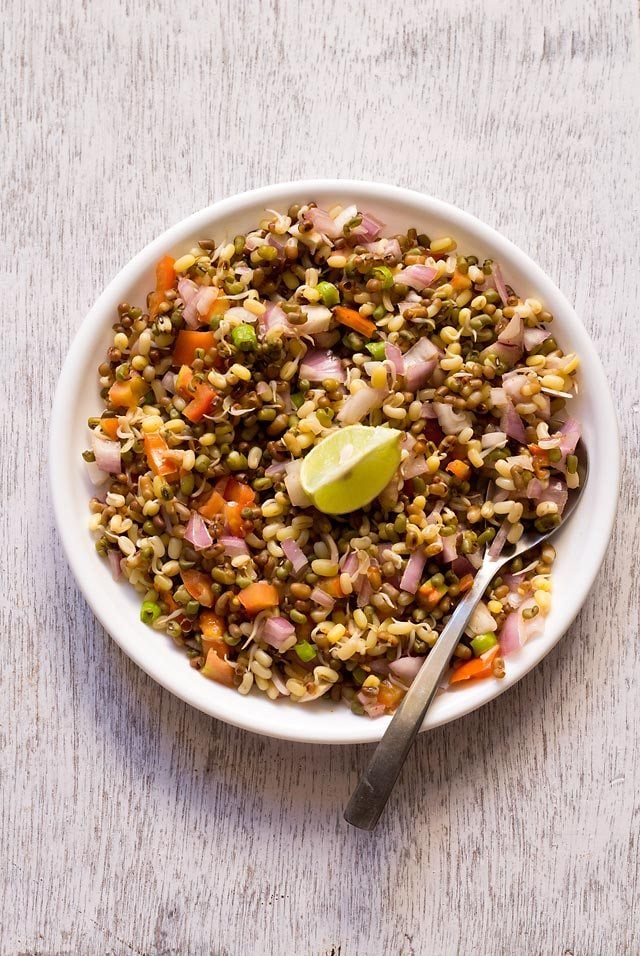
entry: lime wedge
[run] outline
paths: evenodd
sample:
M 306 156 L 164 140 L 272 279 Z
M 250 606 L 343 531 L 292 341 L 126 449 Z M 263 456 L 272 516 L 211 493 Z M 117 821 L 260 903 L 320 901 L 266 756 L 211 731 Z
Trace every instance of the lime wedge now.
M 300 478 L 303 489 L 318 510 L 330 514 L 341 514 L 350 512 L 362 507 L 374 499 L 390 481 L 398 467 L 401 457 L 400 443 L 403 433 L 395 429 L 354 424 L 337 430 L 315 445 L 302 462 Z

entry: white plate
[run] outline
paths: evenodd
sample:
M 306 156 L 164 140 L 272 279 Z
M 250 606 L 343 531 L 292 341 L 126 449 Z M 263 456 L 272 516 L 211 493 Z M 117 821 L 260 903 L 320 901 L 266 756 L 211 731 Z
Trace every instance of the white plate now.
M 414 226 L 432 236 L 453 235 L 461 252 L 499 260 L 507 281 L 523 296 L 536 296 L 555 315 L 554 334 L 565 351 L 576 351 L 581 356 L 580 397 L 572 401 L 572 413 L 582 422 L 592 472 L 577 513 L 554 541 L 558 554 L 553 576 L 553 605 L 544 634 L 507 659 L 505 679 L 491 679 L 441 694 L 430 708 L 423 731 L 465 715 L 513 685 L 550 651 L 574 619 L 592 586 L 608 545 L 617 503 L 619 475 L 618 429 L 612 401 L 599 358 L 579 318 L 555 285 L 529 257 L 487 225 L 459 209 L 417 192 L 376 183 L 321 180 L 276 185 L 252 191 L 221 201 L 170 228 L 129 262 L 107 287 L 82 324 L 72 344 L 57 387 L 52 416 L 50 470 L 55 515 L 62 542 L 75 577 L 94 612 L 124 651 L 157 682 L 201 711 L 242 728 L 270 736 L 314 743 L 347 744 L 379 740 L 390 718 L 371 719 L 354 716 L 346 706 L 323 703 L 295 705 L 254 693 L 247 698 L 201 677 L 169 638 L 144 626 L 139 619 L 139 596 L 124 583 L 113 582 L 107 563 L 98 557 L 88 526 L 88 500 L 93 493 L 80 455 L 88 445 L 87 418 L 101 412 L 96 370 L 110 341 L 117 303 L 124 301 L 143 306 L 147 291 L 154 286 L 154 263 L 163 254 L 181 255 L 202 237 L 229 238 L 254 226 L 267 208 L 285 209 L 293 203 L 314 200 L 321 206 L 353 203 L 379 217 L 393 233 Z

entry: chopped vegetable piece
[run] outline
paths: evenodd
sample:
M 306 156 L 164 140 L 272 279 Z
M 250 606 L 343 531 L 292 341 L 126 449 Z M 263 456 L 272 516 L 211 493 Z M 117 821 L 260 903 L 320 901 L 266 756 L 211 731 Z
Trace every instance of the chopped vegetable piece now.
M 376 327 L 374 323 L 360 314 L 356 310 L 341 306 L 337 306 L 334 310 L 334 314 L 336 318 L 341 324 L 345 325 L 369 339 L 376 331 Z
M 204 607 L 210 608 L 214 602 L 211 577 L 205 573 L 192 569 L 182 569 L 181 575 L 184 586 L 190 595 Z
M 470 642 L 473 651 L 476 657 L 480 657 L 498 643 L 494 633 L 488 632 L 483 634 L 477 635 Z
M 316 657 L 316 648 L 307 641 L 298 642 L 294 647 L 294 649 L 301 661 L 308 663 Z
M 234 687 L 235 668 L 219 656 L 215 648 L 211 648 L 207 653 L 206 662 L 199 672 L 204 676 L 229 687 Z
M 214 347 L 215 343 L 215 336 L 213 331 L 204 331 L 182 330 L 178 332 L 172 358 L 172 365 L 177 366 L 187 365 L 191 366 L 195 358 L 195 353 L 197 349 L 201 349 L 205 352 Z
M 492 675 L 492 662 L 499 652 L 499 645 L 497 644 L 480 657 L 471 659 L 465 662 L 454 670 L 449 679 L 450 684 L 464 681 L 470 679 L 475 679 L 484 678 Z
M 394 711 L 397 707 L 405 695 L 405 691 L 390 682 L 385 680 L 379 686 L 377 698 L 377 703 L 381 704 L 388 711 Z
M 429 582 L 425 582 L 418 590 L 418 602 L 421 607 L 430 610 L 434 609 L 447 592 L 446 586 L 436 587 L 432 586 Z
M 224 513 L 226 501 L 218 491 L 214 490 L 204 504 L 199 507 L 198 512 L 204 517 L 210 519 L 220 514 Z
M 117 432 L 119 427 L 119 418 L 102 418 L 100 421 L 100 429 L 112 440 L 118 440 Z
M 193 396 L 193 390 L 191 386 L 193 378 L 193 373 L 188 365 L 182 365 L 175 381 L 175 391 L 184 398 L 190 400 Z
M 133 376 L 129 379 L 124 381 L 117 381 L 110 387 L 108 395 L 111 403 L 116 407 L 132 408 L 136 407 L 140 399 L 147 391 L 149 386 L 141 376 Z
M 375 361 L 384 361 L 386 357 L 385 343 L 381 341 L 370 343 L 366 343 L 366 348 L 370 353 L 372 357 Z
M 278 592 L 274 586 L 265 581 L 259 581 L 251 584 L 239 592 L 238 599 L 242 605 L 249 614 L 254 615 L 267 608 L 277 606 L 279 602 Z
M 159 313 L 159 306 L 165 299 L 165 293 L 170 290 L 175 288 L 177 283 L 177 279 L 174 267 L 174 258 L 168 255 L 161 258 L 156 266 L 156 291 L 150 294 L 148 298 L 148 305 L 150 317 L 153 321 Z
M 468 463 L 460 460 L 455 460 L 448 463 L 445 469 L 462 481 L 468 480 L 470 473 L 470 467 Z
M 144 448 L 148 463 L 155 475 L 166 476 L 177 473 L 177 468 L 176 463 L 170 459 L 171 452 L 164 438 L 158 432 L 144 434 Z
M 200 384 L 195 387 L 195 393 L 193 398 L 185 408 L 183 412 L 184 416 L 194 423 L 198 422 L 211 410 L 217 394 L 211 386 L 204 384 Z
M 327 281 L 317 282 L 316 289 L 319 294 L 324 305 L 330 308 L 338 304 L 340 300 L 340 296 L 338 288 L 333 284 Z

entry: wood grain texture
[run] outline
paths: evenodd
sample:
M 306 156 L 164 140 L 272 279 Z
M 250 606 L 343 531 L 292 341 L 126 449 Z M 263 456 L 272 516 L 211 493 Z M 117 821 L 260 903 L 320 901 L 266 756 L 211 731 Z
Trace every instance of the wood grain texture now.
M 3 330 L 1 457 L 2 588 L 0 592 L 1 955 L 73 956 L 77 954 L 263 956 L 292 952 L 321 956 L 471 956 L 636 956 L 640 951 L 638 858 L 639 800 L 638 617 L 639 435 L 637 278 L 640 64 L 637 5 L 631 0 L 495 0 L 399 5 L 273 0 L 222 2 L 9 0 L 2 12 Z M 272 181 L 334 175 L 396 182 L 436 194 L 485 218 L 532 254 L 573 300 L 599 348 L 617 398 L 625 449 L 622 501 L 614 538 L 597 587 L 565 639 L 534 673 L 484 710 L 420 738 L 382 823 L 373 835 L 352 831 L 340 815 L 370 748 L 314 748 L 265 740 L 212 721 L 164 692 L 125 658 L 92 617 L 65 564 L 52 523 L 44 463 L 50 399 L 69 340 L 101 288 L 134 253 L 166 226 L 219 197 Z

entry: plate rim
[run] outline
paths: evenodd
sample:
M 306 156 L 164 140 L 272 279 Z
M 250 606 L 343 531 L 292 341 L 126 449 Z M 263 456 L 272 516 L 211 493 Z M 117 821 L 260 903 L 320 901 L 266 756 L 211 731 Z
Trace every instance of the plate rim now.
M 84 366 L 86 347 L 95 334 L 94 322 L 104 325 L 103 310 L 118 300 L 117 288 L 133 283 L 142 270 L 148 269 L 159 253 L 188 240 L 213 217 L 220 219 L 242 212 L 243 207 L 263 202 L 273 206 L 296 190 L 302 195 L 331 191 L 375 194 L 378 199 L 415 204 L 425 215 L 441 215 L 454 225 L 477 232 L 502 254 L 521 263 L 545 301 L 551 296 L 560 304 L 572 339 L 582 339 L 576 350 L 582 355 L 587 352 L 600 380 L 592 384 L 598 388 L 611 426 L 606 437 L 612 453 L 606 465 L 610 495 L 605 499 L 606 513 L 599 515 L 598 555 L 586 576 L 581 577 L 578 595 L 557 634 L 540 637 L 538 651 L 528 662 L 500 681 L 488 681 L 485 687 L 476 687 L 473 700 L 466 700 L 457 713 L 439 717 L 432 711 L 426 715 L 421 732 L 461 718 L 501 695 L 514 686 L 547 656 L 564 635 L 582 608 L 603 562 L 612 536 L 620 490 L 621 457 L 619 424 L 607 379 L 595 345 L 570 302 L 543 269 L 522 249 L 492 226 L 458 207 L 421 191 L 370 180 L 320 178 L 288 181 L 241 192 L 219 200 L 181 219 L 148 243 L 117 272 L 100 294 L 82 320 L 70 343 L 60 372 L 52 406 L 48 449 L 50 490 L 56 528 L 73 575 L 87 603 L 108 634 L 131 659 L 155 681 L 173 694 L 204 713 L 244 730 L 274 738 L 305 743 L 343 745 L 375 742 L 380 739 L 391 718 L 362 721 L 362 729 L 341 737 L 328 735 L 319 712 L 316 733 L 297 733 L 295 721 L 288 725 L 281 717 L 259 727 L 251 717 L 251 709 L 241 707 L 243 697 L 227 708 L 223 696 L 211 695 L 211 705 L 204 706 L 182 688 L 180 672 L 173 681 L 160 674 L 144 648 L 113 630 L 103 606 L 96 597 L 65 525 L 62 488 L 69 465 L 64 456 L 56 453 L 56 446 L 64 445 L 61 434 L 63 422 L 73 420 L 74 412 L 68 409 L 64 396 L 76 365 Z M 279 707 L 274 702 L 274 716 Z

